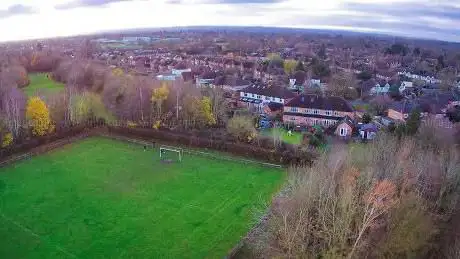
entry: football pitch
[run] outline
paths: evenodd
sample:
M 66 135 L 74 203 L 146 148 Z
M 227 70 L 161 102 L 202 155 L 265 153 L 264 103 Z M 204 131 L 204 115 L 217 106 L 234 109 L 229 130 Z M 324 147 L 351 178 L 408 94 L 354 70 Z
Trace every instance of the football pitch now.
M 230 251 L 256 222 L 257 214 L 264 210 L 273 195 L 281 186 L 285 176 L 281 169 L 263 167 L 256 164 L 244 164 L 240 162 L 211 158 L 183 153 L 182 162 L 164 163 L 160 161 L 158 149 L 144 151 L 143 146 L 99 137 L 93 137 L 68 145 L 45 154 L 21 161 L 0 169 L 0 258 L 217 258 L 222 258 Z

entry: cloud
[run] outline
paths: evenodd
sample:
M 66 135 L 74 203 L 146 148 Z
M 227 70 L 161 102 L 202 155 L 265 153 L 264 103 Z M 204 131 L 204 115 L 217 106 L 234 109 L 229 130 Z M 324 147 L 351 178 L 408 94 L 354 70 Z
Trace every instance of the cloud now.
M 7 9 L 1 10 L 0 11 L 0 18 L 7 18 L 13 16 L 27 14 L 31 14 L 36 13 L 36 10 L 33 8 L 32 7 L 19 4 L 9 6 Z
M 32 7 L 17 5 L 20 0 L 0 0 L 0 6 L 5 9 L 0 11 L 0 40 L 46 37 L 135 28 L 146 28 L 184 26 L 257 26 L 331 29 L 385 33 L 393 35 L 456 41 L 460 41 L 460 0 L 290 0 L 65 0 L 43 0 L 39 1 L 21 0 Z M 28 13 L 37 13 L 34 15 L 16 15 Z M 80 7 L 106 7 L 104 8 L 78 8 Z M 15 27 L 9 26 L 14 19 Z M 7 19 L 1 18 L 15 16 Z
M 74 0 L 67 3 L 61 4 L 55 6 L 56 9 L 61 10 L 72 9 L 82 7 L 95 7 L 104 6 L 113 3 L 122 2 L 137 1 L 135 0 Z
M 169 4 L 225 4 L 229 5 L 246 4 L 271 4 L 281 2 L 285 0 L 167 0 L 166 3 Z

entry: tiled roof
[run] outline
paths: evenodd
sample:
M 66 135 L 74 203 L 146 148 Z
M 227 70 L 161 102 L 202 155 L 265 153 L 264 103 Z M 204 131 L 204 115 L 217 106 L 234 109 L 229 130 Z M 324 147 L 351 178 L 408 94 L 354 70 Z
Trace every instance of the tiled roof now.
M 419 107 L 418 103 L 410 101 L 404 100 L 405 101 L 397 102 L 393 102 L 390 106 L 389 108 L 402 113 L 405 114 L 409 113 L 413 110 Z
M 267 105 L 270 110 L 273 111 L 277 111 L 282 109 L 283 107 L 283 105 L 281 103 L 271 102 L 269 103 L 267 104 L 269 105 Z
M 253 85 L 245 88 L 241 90 L 242 92 L 273 97 L 277 97 L 287 99 L 295 97 L 295 94 L 289 90 L 283 87 L 273 86 L 261 86 Z
M 295 107 L 315 109 L 328 110 L 348 112 L 353 112 L 352 106 L 344 99 L 340 97 L 322 97 L 324 96 L 309 94 L 311 95 L 300 95 L 296 97 L 284 106 Z

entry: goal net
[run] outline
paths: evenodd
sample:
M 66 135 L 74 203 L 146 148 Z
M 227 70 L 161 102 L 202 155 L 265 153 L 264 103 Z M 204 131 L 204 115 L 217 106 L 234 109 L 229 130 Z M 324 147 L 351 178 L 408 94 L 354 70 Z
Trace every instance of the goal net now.
M 164 146 L 161 146 L 160 149 L 160 160 L 165 161 L 177 161 L 181 162 L 182 160 L 182 149 L 178 148 L 168 147 Z

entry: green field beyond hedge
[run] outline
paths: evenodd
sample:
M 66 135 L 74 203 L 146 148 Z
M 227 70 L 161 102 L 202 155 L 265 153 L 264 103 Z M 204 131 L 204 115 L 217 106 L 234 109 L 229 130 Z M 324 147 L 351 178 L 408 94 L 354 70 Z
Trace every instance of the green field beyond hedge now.
M 29 75 L 30 83 L 27 87 L 24 88 L 24 91 L 28 97 L 33 96 L 37 94 L 50 94 L 58 92 L 62 90 L 64 90 L 64 84 L 55 81 L 47 77 L 47 74 L 43 73 L 39 73 L 35 74 L 31 74 Z
M 268 202 L 283 182 L 284 174 L 281 170 L 229 161 L 185 154 L 182 162 L 167 164 L 160 162 L 158 150 L 144 151 L 142 146 L 103 138 L 90 138 L 42 155 L 0 169 L 0 258 L 216 258 L 222 258 L 247 232 L 255 222 L 257 213 L 264 209 Z

